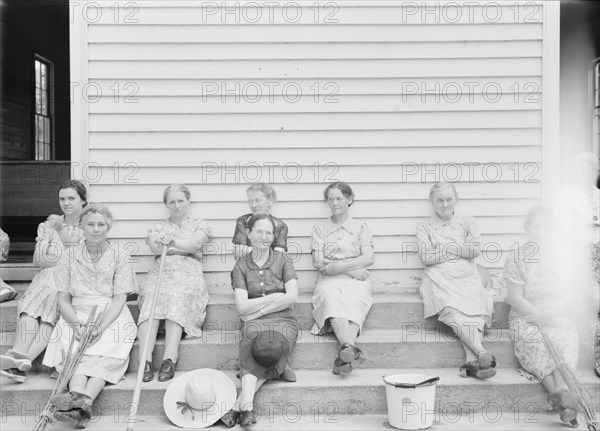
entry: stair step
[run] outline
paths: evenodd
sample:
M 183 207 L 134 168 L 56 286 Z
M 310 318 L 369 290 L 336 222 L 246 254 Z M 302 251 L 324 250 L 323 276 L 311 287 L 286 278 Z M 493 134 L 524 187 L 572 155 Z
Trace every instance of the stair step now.
M 399 329 L 411 332 L 420 328 L 431 329 L 446 327 L 434 318 L 423 319 L 423 303 L 419 294 L 413 293 L 407 293 L 387 294 L 377 293 L 373 295 L 374 303 L 365 321 L 364 329 Z M 225 294 L 210 294 L 206 318 L 203 327 L 204 331 L 211 333 L 219 329 L 229 330 L 233 328 L 239 328 L 240 320 L 235 304 L 233 292 Z M 297 303 L 294 307 L 296 317 L 302 329 L 310 329 L 314 323 L 312 316 L 312 295 L 308 293 L 299 294 Z M 0 304 L 0 332 L 15 332 L 17 317 L 17 308 L 18 300 L 5 302 Z M 497 297 L 494 303 L 494 328 L 508 328 L 508 322 L 509 304 Z M 136 321 L 139 313 L 136 301 L 129 301 L 128 305 Z
M 362 364 L 357 364 L 355 368 L 401 368 L 405 367 L 428 368 L 458 368 L 464 361 L 464 353 L 457 338 L 449 331 L 423 330 L 409 332 L 394 330 L 364 330 L 358 342 L 367 360 Z M 182 340 L 179 351 L 179 359 L 177 369 L 183 371 L 206 367 L 224 370 L 237 370 L 239 363 L 239 330 L 211 334 L 205 333 L 203 337 Z M 338 351 L 339 344 L 333 335 L 315 336 L 308 331 L 301 331 L 295 350 L 292 355 L 292 361 L 295 369 L 330 370 Z M 485 345 L 497 359 L 499 367 L 518 368 L 519 364 L 513 352 L 513 344 L 508 335 L 508 330 L 492 330 L 486 334 Z M 154 367 L 157 371 L 162 359 L 164 350 L 164 339 L 158 339 L 153 356 Z M 128 371 L 137 371 L 139 357 L 139 346 L 137 342 L 134 346 Z M 2 334 L 0 348 L 2 353 L 12 346 L 15 334 Z M 46 370 L 41 364 L 41 356 L 34 361 L 33 371 Z
M 278 415 L 293 409 L 303 415 L 310 414 L 387 414 L 385 387 L 381 376 L 407 373 L 413 374 L 415 369 L 363 369 L 344 376 L 335 376 L 330 371 L 316 370 L 297 370 L 297 383 L 271 381 L 259 391 L 255 399 L 255 408 Z M 531 382 L 520 375 L 516 369 L 499 369 L 496 377 L 486 380 L 459 377 L 456 369 L 419 369 L 420 374 L 441 377 L 436 387 L 436 410 L 443 415 L 456 415 L 460 412 L 492 412 L 492 414 L 513 415 L 515 411 L 525 414 L 538 414 L 545 411 L 547 394 L 541 384 Z M 31 374 L 25 383 L 19 384 L 2 377 L 2 389 L 0 395 L 3 417 L 39 413 L 48 400 L 55 382 L 45 374 Z M 124 380 L 116 385 L 109 385 L 102 392 L 94 405 L 102 415 L 124 417 L 128 412 L 136 377 L 135 373 L 127 373 Z M 139 415 L 163 414 L 162 399 L 169 382 L 154 381 L 142 384 Z M 600 389 L 599 380 L 592 371 L 585 370 L 581 381 L 591 395 L 597 409 L 600 401 Z M 234 371 L 225 371 L 227 375 L 240 387 Z
M 451 431 L 478 430 L 501 431 L 523 429 L 534 431 L 564 431 L 568 429 L 560 421 L 557 413 L 535 412 L 526 411 L 520 412 L 497 413 L 491 410 L 484 412 L 476 412 L 457 415 L 445 414 L 435 414 L 432 430 L 446 430 Z M 258 422 L 251 430 L 256 431 L 278 431 L 282 430 L 295 431 L 313 430 L 318 431 L 366 431 L 393 430 L 389 423 L 387 414 L 352 415 L 330 414 L 297 414 L 295 410 L 290 409 L 282 415 L 264 414 L 258 418 Z M 127 428 L 130 424 L 128 414 L 111 414 L 93 417 L 86 429 L 92 431 L 106 431 Z M 134 430 L 157 431 L 180 431 L 181 429 L 171 423 L 164 413 L 163 415 L 140 415 L 135 418 Z M 22 416 L 8 416 L 3 418 L 2 431 L 15 431 L 32 430 L 38 417 L 33 414 Z M 46 431 L 62 430 L 69 426 L 60 422 L 46 426 Z M 213 426 L 201 429 L 208 430 L 226 430 L 219 420 Z M 580 429 L 585 429 L 585 425 L 580 418 Z M 233 430 L 241 429 L 238 424 Z

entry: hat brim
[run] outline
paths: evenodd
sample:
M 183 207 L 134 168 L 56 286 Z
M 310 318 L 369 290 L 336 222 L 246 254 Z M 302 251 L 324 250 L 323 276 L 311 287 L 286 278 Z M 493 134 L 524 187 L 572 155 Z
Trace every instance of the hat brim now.
M 268 336 L 278 338 L 282 341 L 282 352 L 280 358 L 274 366 L 270 367 L 266 367 L 255 360 L 252 354 L 252 348 L 254 340 L 251 340 L 242 338 L 239 345 L 240 357 L 240 366 L 250 373 L 259 378 L 270 379 L 276 379 L 284 372 L 287 364 L 290 352 L 290 344 L 284 335 L 273 330 Z M 273 368 L 277 371 L 277 376 L 268 376 L 268 369 Z M 266 331 L 258 331 L 259 334 Z
M 175 377 L 168 387 L 164 395 L 163 402 L 164 411 L 171 422 L 176 425 L 183 428 L 204 428 L 210 426 L 219 420 L 223 415 L 234 407 L 237 396 L 237 391 L 234 383 L 227 375 L 220 371 L 206 368 L 188 372 L 179 376 Z M 196 376 L 205 379 L 209 379 L 214 383 L 216 399 L 213 407 L 203 411 L 194 410 L 194 419 L 191 414 L 188 410 L 185 414 L 181 414 L 181 408 L 178 408 L 177 402 L 185 401 L 185 388 L 188 381 Z

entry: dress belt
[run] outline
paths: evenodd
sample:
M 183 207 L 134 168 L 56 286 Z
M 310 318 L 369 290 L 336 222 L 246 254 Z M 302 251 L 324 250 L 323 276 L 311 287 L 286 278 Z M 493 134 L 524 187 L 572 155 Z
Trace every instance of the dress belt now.
M 167 256 L 174 255 L 178 255 L 194 259 L 201 263 L 202 263 L 202 259 L 198 256 L 194 254 L 186 252 L 175 250 L 168 250 L 167 252 Z M 155 260 L 160 259 L 160 255 L 155 255 L 154 258 Z

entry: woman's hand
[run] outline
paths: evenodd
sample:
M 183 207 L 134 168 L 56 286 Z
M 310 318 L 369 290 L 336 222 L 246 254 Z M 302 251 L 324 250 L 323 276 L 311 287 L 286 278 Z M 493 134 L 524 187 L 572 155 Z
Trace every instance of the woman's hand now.
M 360 269 L 356 269 L 348 270 L 344 273 L 355 279 L 360 281 L 364 281 L 369 277 L 369 273 L 367 269 L 363 268 L 358 268 Z
M 91 332 L 89 339 L 90 339 L 90 345 L 94 344 L 101 338 L 102 334 L 102 328 L 98 325 L 93 325 L 90 330 Z
M 54 229 L 57 232 L 64 230 L 63 219 L 61 216 L 54 214 L 50 215 L 49 215 L 46 221 L 46 225 L 50 228 Z
M 83 326 L 79 323 L 74 323 L 72 326 L 75 339 L 75 340 L 79 341 L 81 338 L 83 334 L 84 326 Z
M 339 266 L 336 262 L 332 262 L 334 263 L 328 263 L 319 268 L 319 272 L 323 274 L 330 275 L 336 275 L 340 273 Z
M 174 240 L 174 237 L 172 233 L 168 232 L 164 232 L 159 235 L 157 242 L 157 244 L 162 244 L 167 246 L 171 244 Z

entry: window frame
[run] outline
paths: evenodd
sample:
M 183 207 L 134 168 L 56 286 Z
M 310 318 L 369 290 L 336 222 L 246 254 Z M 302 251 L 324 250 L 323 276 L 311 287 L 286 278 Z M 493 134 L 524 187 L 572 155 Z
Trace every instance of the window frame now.
M 55 110 L 54 103 L 55 97 L 54 90 L 54 63 L 38 54 L 34 54 L 33 71 L 32 118 L 33 127 L 32 128 L 32 159 L 35 161 L 48 161 L 55 160 Z M 36 65 L 38 62 L 46 67 L 46 97 L 47 105 L 46 116 L 42 112 L 38 113 L 37 106 L 37 98 L 38 80 L 36 70 Z M 48 125 L 49 129 L 48 136 L 48 142 L 38 140 L 38 118 L 48 118 Z M 38 151 L 38 143 L 48 147 L 48 155 L 44 152 L 41 156 Z

